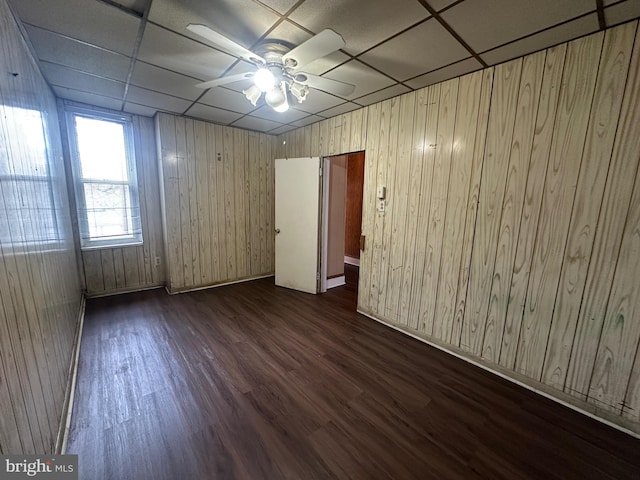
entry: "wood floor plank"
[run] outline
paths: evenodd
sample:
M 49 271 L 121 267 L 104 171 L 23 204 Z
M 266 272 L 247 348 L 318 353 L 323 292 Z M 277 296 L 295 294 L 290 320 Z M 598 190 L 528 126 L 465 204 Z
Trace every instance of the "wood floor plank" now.
M 80 455 L 80 478 L 192 479 L 439 478 L 594 478 L 632 478 L 640 469 L 640 441 L 355 313 L 358 269 L 346 268 L 347 285 L 316 296 L 275 287 L 272 278 L 173 296 L 154 290 L 88 301 L 68 452 Z

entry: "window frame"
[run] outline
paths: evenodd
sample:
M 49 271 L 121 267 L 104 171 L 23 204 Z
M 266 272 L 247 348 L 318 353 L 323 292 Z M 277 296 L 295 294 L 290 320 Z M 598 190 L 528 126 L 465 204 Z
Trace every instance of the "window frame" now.
M 142 224 L 140 198 L 137 177 L 137 164 L 135 154 L 135 148 L 132 117 L 130 115 L 97 111 L 74 106 L 67 106 L 65 108 L 69 141 L 72 172 L 80 246 L 81 250 L 112 248 L 143 245 L 144 239 Z M 75 117 L 81 117 L 120 124 L 123 128 L 125 147 L 125 158 L 128 177 L 128 181 L 124 181 L 101 179 L 85 179 L 82 175 L 82 169 L 78 144 Z M 130 201 L 130 211 L 139 213 L 131 216 L 133 235 L 121 238 L 112 238 L 101 240 L 91 240 L 89 236 L 89 224 L 84 185 L 95 183 L 128 186 Z
M 0 236 L 0 246 L 6 243 L 19 250 L 35 245 L 44 245 L 53 248 L 61 244 L 60 226 L 57 212 L 59 206 L 54 191 L 54 178 L 51 165 L 51 149 L 46 116 L 38 108 L 3 106 L 13 109 L 36 112 L 40 120 L 39 126 L 42 131 L 43 145 L 43 154 L 45 171 L 41 175 L 35 174 L 14 173 L 0 174 L 0 201 L 6 211 L 6 199 L 2 193 L 3 189 L 2 185 L 14 185 L 7 188 L 12 189 L 17 189 L 20 183 L 28 186 L 36 184 L 46 184 L 46 191 L 48 199 L 49 215 L 53 229 L 53 237 L 41 238 L 28 236 L 22 227 L 24 218 L 20 220 L 21 227 L 16 231 L 9 226 L 8 234 L 5 239 Z M 11 146 L 6 146 L 6 155 L 10 154 Z M 7 114 L 0 106 L 0 113 Z

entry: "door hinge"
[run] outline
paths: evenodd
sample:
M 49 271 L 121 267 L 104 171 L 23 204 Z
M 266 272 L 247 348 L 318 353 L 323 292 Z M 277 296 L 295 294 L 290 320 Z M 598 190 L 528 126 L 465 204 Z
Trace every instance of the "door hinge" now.
M 316 279 L 319 280 L 320 280 L 320 276 L 321 276 L 320 272 L 317 272 L 316 275 Z
M 361 251 L 364 251 L 365 249 L 365 245 L 366 237 L 365 235 L 361 235 L 360 238 L 360 245 L 359 247 Z

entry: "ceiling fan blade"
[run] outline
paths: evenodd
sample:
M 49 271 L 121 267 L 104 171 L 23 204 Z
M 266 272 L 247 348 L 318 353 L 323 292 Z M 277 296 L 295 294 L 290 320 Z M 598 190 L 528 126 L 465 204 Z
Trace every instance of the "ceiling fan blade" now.
M 341 35 L 329 29 L 325 29 L 313 37 L 282 56 L 285 65 L 293 69 L 301 68 L 306 65 L 317 59 L 325 56 L 344 47 L 345 43 Z
M 337 95 L 342 96 L 348 96 L 352 94 L 355 89 L 354 85 L 331 79 L 307 73 L 301 72 L 295 75 L 295 80 L 298 82 L 313 88 Z
M 255 64 L 264 64 L 265 60 L 261 57 L 221 34 L 204 25 L 198 24 L 187 24 L 187 29 L 214 44 L 227 52 L 251 62 Z
M 205 89 L 227 84 L 242 80 L 251 78 L 253 76 L 253 72 L 249 72 L 247 73 L 237 74 L 223 77 L 213 80 L 201 83 L 195 85 L 195 87 Z

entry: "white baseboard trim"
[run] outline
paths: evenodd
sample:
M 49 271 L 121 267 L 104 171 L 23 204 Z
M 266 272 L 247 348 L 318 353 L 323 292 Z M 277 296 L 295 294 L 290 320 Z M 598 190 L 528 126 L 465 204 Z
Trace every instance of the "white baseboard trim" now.
M 346 256 L 344 258 L 344 263 L 355 266 L 359 266 L 360 264 L 360 259 L 352 257 Z
M 190 288 L 171 291 L 168 286 L 165 286 L 165 290 L 166 290 L 168 294 L 172 295 L 185 293 L 209 289 L 219 287 L 241 283 L 265 278 L 274 277 L 275 273 L 270 273 L 270 274 L 248 277 L 236 280 L 218 283 L 202 286 Z
M 67 383 L 65 397 L 55 448 L 56 454 L 64 454 L 66 450 L 73 410 L 76 383 L 80 350 L 85 316 L 86 304 L 86 298 L 83 294 L 79 311 L 74 342 Z
M 636 438 L 640 439 L 640 431 L 635 431 L 602 417 L 582 408 L 578 405 L 571 403 L 525 382 L 519 380 L 509 375 L 492 368 L 488 365 L 461 354 L 451 349 L 428 340 L 405 329 L 386 321 L 380 319 L 357 308 L 357 312 L 373 320 L 418 340 L 453 356 L 483 369 L 517 385 L 534 392 L 600 422 Z M 577 398 L 575 402 L 581 402 Z
M 344 285 L 346 284 L 345 277 L 343 274 L 342 276 L 336 277 L 331 278 L 327 279 L 327 289 L 328 289 Z

